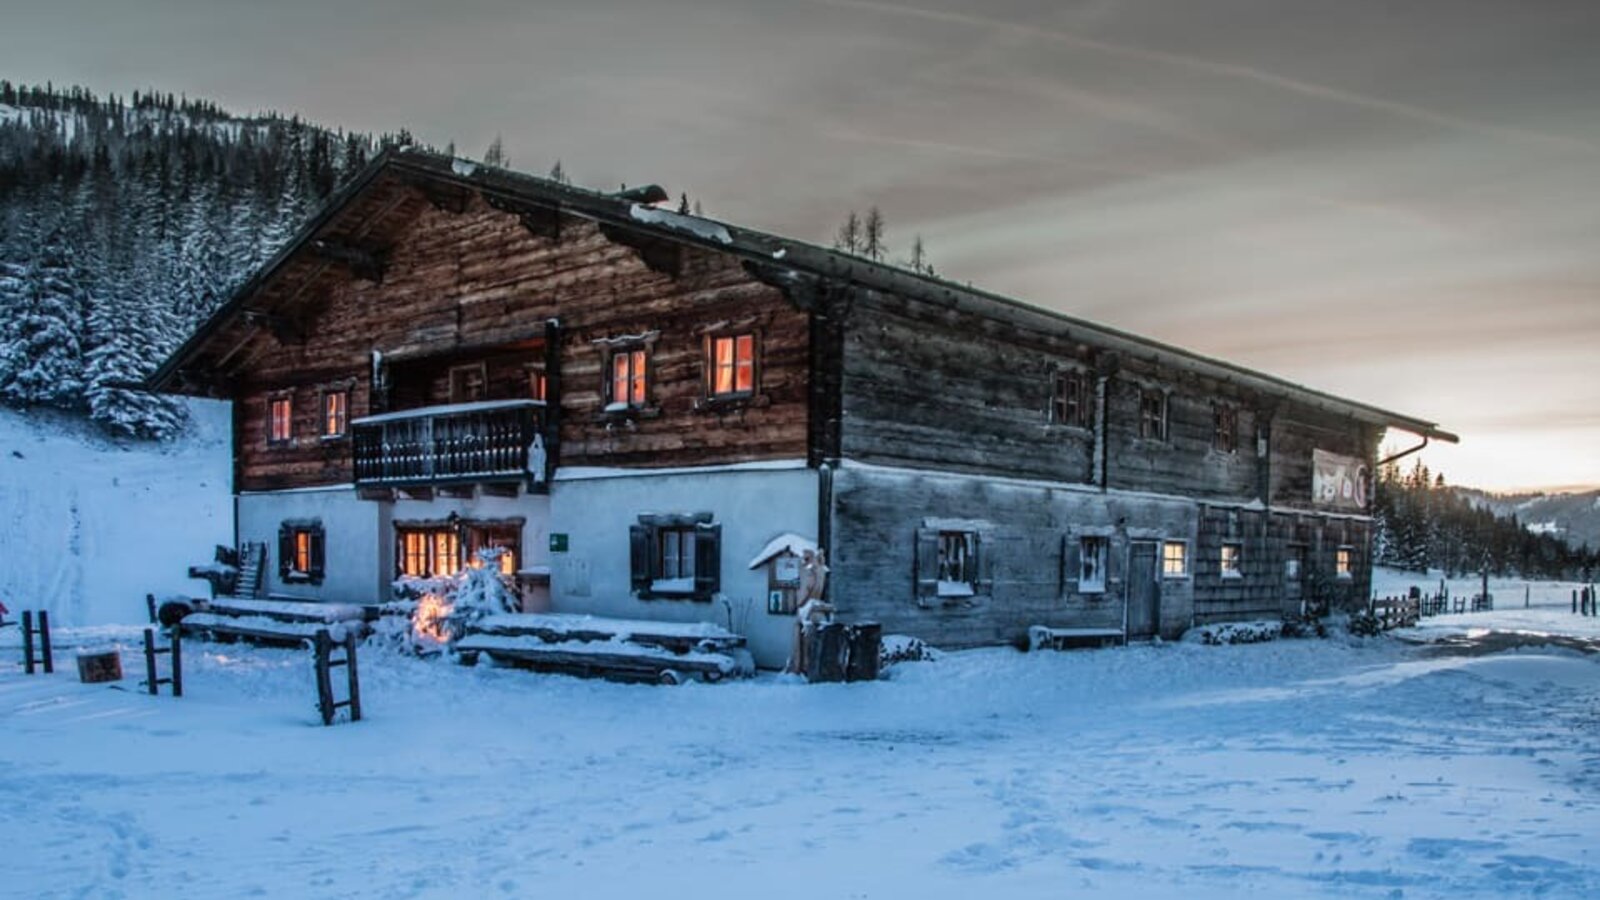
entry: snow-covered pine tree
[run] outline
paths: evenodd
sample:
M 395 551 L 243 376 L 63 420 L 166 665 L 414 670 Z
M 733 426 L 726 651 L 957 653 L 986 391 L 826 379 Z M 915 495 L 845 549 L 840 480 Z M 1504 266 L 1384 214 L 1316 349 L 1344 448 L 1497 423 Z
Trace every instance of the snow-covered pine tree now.
M 82 406 L 83 396 L 81 336 L 85 330 L 88 305 L 74 251 L 60 227 L 51 228 L 27 272 L 22 299 L 4 340 L 12 357 L 4 383 L 0 383 L 0 396 L 13 404 L 25 406 L 40 405 L 71 409 Z

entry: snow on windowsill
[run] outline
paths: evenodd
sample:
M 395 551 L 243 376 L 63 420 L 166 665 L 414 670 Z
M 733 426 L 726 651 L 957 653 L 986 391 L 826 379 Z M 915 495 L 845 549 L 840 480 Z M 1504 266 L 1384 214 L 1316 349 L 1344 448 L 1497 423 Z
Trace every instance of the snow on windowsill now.
M 655 593 L 690 594 L 695 590 L 694 578 L 685 578 L 656 579 L 651 582 L 651 591 Z
M 975 592 L 972 585 L 965 582 L 940 580 L 937 585 L 937 596 L 948 598 L 970 597 L 974 596 Z

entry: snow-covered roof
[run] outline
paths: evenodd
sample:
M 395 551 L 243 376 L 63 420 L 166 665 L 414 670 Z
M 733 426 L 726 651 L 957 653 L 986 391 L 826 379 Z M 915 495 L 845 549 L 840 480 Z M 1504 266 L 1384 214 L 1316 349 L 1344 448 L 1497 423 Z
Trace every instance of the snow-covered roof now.
M 768 543 L 749 563 L 749 568 L 754 569 L 766 563 L 773 558 L 786 551 L 796 556 L 803 556 L 805 551 L 817 552 L 818 548 L 817 544 L 811 540 L 791 532 L 780 535 Z

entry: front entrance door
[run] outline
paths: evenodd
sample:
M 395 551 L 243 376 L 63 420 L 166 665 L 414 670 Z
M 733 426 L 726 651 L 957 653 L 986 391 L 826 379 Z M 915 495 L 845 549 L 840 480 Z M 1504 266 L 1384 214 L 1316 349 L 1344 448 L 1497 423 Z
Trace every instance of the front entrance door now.
M 1155 636 L 1158 631 L 1159 613 L 1159 597 L 1157 571 L 1157 543 L 1149 541 L 1135 541 L 1130 544 L 1130 555 L 1127 584 L 1127 633 L 1129 638 L 1143 638 Z

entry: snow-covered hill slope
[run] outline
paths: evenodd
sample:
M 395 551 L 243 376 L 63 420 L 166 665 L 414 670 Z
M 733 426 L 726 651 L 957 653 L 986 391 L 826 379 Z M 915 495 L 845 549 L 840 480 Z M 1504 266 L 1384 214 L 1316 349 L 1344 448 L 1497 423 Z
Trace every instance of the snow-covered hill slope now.
M 108 440 L 86 421 L 59 414 L 25 414 L 0 407 L 0 601 L 14 611 L 45 608 L 60 625 L 85 625 L 140 621 L 144 616 L 144 594 L 200 591 L 205 586 L 186 577 L 187 566 L 209 561 L 215 544 L 232 544 L 228 406 L 222 402 L 194 402 L 189 433 L 171 444 Z

